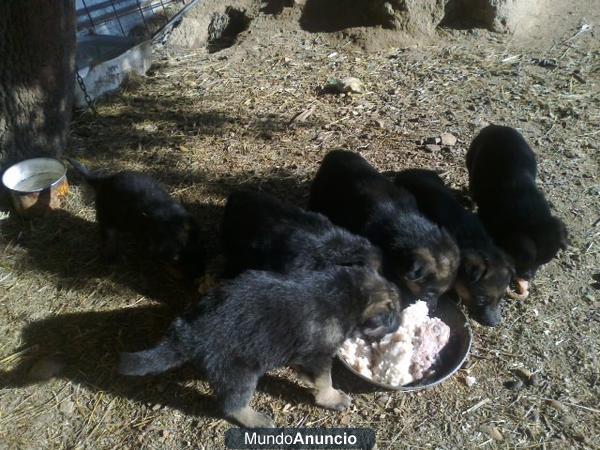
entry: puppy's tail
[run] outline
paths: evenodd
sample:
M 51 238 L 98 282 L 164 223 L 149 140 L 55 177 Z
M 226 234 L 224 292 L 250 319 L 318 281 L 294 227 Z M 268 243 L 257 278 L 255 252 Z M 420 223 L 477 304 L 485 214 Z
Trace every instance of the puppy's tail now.
M 182 355 L 177 347 L 168 338 L 160 342 L 155 348 L 133 353 L 121 353 L 118 371 L 121 375 L 138 376 L 153 375 L 161 373 L 173 368 L 183 365 L 189 359 Z
M 97 182 L 101 177 L 99 175 L 94 173 L 77 161 L 71 158 L 66 158 L 69 163 L 74 167 L 77 172 L 81 174 L 84 178 L 90 185 L 95 186 Z

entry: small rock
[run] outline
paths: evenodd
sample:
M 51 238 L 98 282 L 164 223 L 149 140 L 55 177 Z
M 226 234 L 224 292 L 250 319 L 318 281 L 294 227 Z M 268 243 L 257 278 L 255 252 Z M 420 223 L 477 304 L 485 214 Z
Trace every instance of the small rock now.
M 73 414 L 75 407 L 74 403 L 70 400 L 64 400 L 60 405 L 59 409 L 63 414 L 67 416 L 71 416 Z
M 457 138 L 453 134 L 449 133 L 446 132 L 441 135 L 441 144 L 445 146 L 454 146 L 457 142 Z
M 427 144 L 440 144 L 441 142 L 441 138 L 437 137 L 432 137 L 425 139 L 424 143 Z
M 465 376 L 464 379 L 465 384 L 469 387 L 471 387 L 477 383 L 477 379 L 475 377 L 469 376 Z
M 582 443 L 586 443 L 587 441 L 588 440 L 586 435 L 580 430 L 576 429 L 575 429 L 571 431 L 571 433 L 572 437 L 577 441 Z
M 30 369 L 28 374 L 28 378 L 32 380 L 46 380 L 54 377 L 58 375 L 63 369 L 65 365 L 61 360 L 55 357 L 43 357 L 36 361 Z
M 516 375 L 524 381 L 527 382 L 529 381 L 532 375 L 532 372 L 525 368 L 516 368 L 514 372 Z
M 564 154 L 565 154 L 565 156 L 571 159 L 576 159 L 583 158 L 584 156 L 584 154 L 579 151 L 575 149 L 567 149 Z
M 524 383 L 519 379 L 514 379 L 516 380 L 511 380 L 504 383 L 504 386 L 509 389 L 514 390 L 516 391 L 521 389 L 524 387 Z
M 377 398 L 377 401 L 380 405 L 385 407 L 389 401 L 390 400 L 390 396 L 386 394 L 382 395 Z
M 535 64 L 539 65 L 540 67 L 553 69 L 554 68 L 558 67 L 558 62 L 554 59 L 545 59 L 547 58 L 541 59 L 537 58 L 533 58 L 532 61 Z
M 497 427 L 490 425 L 485 425 L 481 427 L 481 431 L 482 431 L 488 434 L 493 440 L 497 441 L 501 441 L 503 440 L 503 436 Z
M 535 386 L 537 385 L 539 381 L 537 373 L 532 372 L 529 370 L 525 368 L 517 368 L 519 369 L 515 369 L 514 373 L 524 382 L 528 385 L 531 386 Z
M 138 130 L 147 132 L 148 133 L 154 133 L 158 131 L 158 127 L 156 124 L 150 123 L 146 123 L 137 126 Z
M 552 399 L 546 401 L 546 404 L 554 409 L 558 411 L 564 411 L 565 409 L 564 405 L 560 402 L 556 400 Z
M 441 150 L 441 146 L 440 145 L 432 144 L 426 144 L 425 147 L 426 150 L 432 153 L 433 153 L 437 152 Z
M 156 411 L 162 408 L 162 405 L 159 403 L 156 404 L 151 407 L 152 411 Z
M 566 415 L 563 420 L 563 424 L 567 427 L 569 427 L 574 425 L 577 423 L 577 419 L 574 417 L 570 415 Z
M 530 378 L 529 381 L 529 385 L 533 386 L 537 386 L 539 383 L 539 378 L 537 373 L 533 373 Z
M 348 93 L 362 93 L 364 89 L 362 82 L 358 78 L 350 77 L 345 77 L 347 78 L 329 80 L 326 87 L 326 90 L 335 92 L 343 94 Z
M 167 439 L 169 437 L 170 433 L 168 430 L 160 430 L 159 432 L 159 436 L 164 439 Z
M 472 123 L 474 127 L 479 128 L 483 128 L 489 125 L 490 125 L 490 123 L 483 119 L 479 118 L 472 122 Z
M 383 13 L 386 15 L 393 17 L 394 17 L 395 13 L 395 12 L 394 8 L 390 2 L 385 2 L 382 6 L 381 8 Z

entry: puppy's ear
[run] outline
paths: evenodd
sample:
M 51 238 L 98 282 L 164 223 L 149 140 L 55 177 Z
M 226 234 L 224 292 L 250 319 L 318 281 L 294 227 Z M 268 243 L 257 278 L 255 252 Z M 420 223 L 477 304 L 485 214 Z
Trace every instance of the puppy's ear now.
M 388 298 L 383 300 L 379 299 L 369 304 L 364 310 L 362 316 L 363 320 L 367 320 L 371 318 L 375 317 L 381 314 L 388 313 L 392 310 L 394 306 L 392 300 Z
M 465 276 L 469 283 L 476 283 L 484 276 L 487 271 L 487 264 L 485 260 L 479 254 L 473 253 L 465 255 L 464 270 Z

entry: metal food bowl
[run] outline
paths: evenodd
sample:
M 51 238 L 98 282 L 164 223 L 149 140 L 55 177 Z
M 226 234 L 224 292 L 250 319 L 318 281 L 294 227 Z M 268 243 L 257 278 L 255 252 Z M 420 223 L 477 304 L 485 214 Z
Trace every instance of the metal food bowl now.
M 433 387 L 448 379 L 461 368 L 466 360 L 470 350 L 472 339 L 472 332 L 467 319 L 458 305 L 446 296 L 439 299 L 437 310 L 430 316 L 439 318 L 450 327 L 450 339 L 440 353 L 434 366 L 432 375 L 402 386 L 394 386 L 380 383 L 362 375 L 348 364 L 339 353 L 338 358 L 344 367 L 357 377 L 378 390 L 415 391 Z
M 38 216 L 60 208 L 62 200 L 68 192 L 68 185 L 66 175 L 66 166 L 57 159 L 42 157 L 22 161 L 8 168 L 4 173 L 1 181 L 10 194 L 15 208 L 18 214 L 27 217 Z

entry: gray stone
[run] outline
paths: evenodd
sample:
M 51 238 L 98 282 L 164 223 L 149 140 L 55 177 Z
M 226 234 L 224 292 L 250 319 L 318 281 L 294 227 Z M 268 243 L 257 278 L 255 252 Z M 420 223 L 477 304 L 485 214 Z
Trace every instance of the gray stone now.
M 441 135 L 441 144 L 445 146 L 454 146 L 457 142 L 457 138 L 453 134 L 446 132 Z
M 432 144 L 427 144 L 426 143 L 425 148 L 428 152 L 434 153 L 437 152 L 441 150 L 441 146 L 440 145 Z

